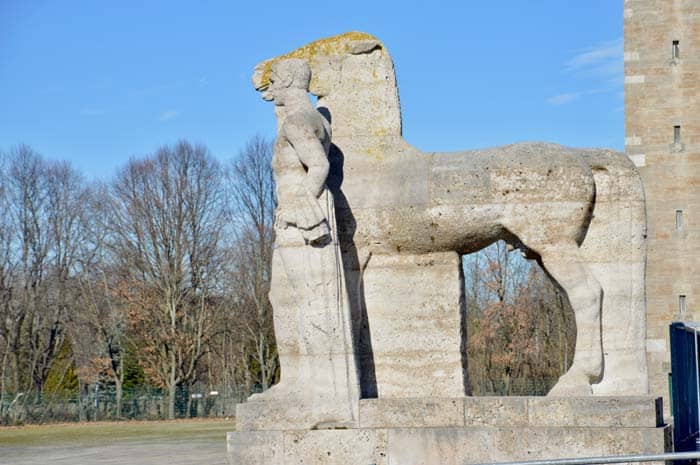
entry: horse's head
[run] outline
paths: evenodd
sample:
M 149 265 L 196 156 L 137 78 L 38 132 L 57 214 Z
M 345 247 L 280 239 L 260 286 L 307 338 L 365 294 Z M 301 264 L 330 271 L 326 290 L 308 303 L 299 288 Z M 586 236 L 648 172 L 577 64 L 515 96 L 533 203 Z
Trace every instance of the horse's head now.
M 331 121 L 334 139 L 348 137 L 401 136 L 401 118 L 399 100 L 393 63 L 383 44 L 372 35 L 359 32 L 350 32 L 343 34 L 315 41 L 283 55 L 263 61 L 254 68 L 253 83 L 257 91 L 265 91 L 269 86 L 272 67 L 275 62 L 290 58 L 299 58 L 307 61 L 311 69 L 310 92 L 318 97 L 318 106 Z

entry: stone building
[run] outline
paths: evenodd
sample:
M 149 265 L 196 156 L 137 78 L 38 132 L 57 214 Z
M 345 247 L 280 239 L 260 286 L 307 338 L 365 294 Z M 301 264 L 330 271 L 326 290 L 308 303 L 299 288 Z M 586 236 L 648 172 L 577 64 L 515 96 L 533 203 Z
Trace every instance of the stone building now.
M 626 132 L 626 152 L 639 168 L 644 182 L 647 204 L 648 228 L 647 297 L 647 350 L 651 393 L 664 396 L 667 411 L 669 405 L 668 376 L 670 369 L 669 324 L 673 321 L 700 321 L 700 0 L 624 0 L 624 37 Z

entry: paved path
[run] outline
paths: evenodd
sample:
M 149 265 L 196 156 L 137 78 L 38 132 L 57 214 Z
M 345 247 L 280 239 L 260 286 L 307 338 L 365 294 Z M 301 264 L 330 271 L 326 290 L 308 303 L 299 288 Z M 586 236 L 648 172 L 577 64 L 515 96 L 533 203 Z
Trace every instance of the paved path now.
M 94 445 L 72 446 L 0 446 L 0 464 L 5 465 L 165 465 L 228 465 L 226 453 L 226 441 L 223 436 L 217 440 L 208 440 L 186 441 L 180 439 L 176 441 L 160 440 L 139 442 L 133 440 L 98 446 Z

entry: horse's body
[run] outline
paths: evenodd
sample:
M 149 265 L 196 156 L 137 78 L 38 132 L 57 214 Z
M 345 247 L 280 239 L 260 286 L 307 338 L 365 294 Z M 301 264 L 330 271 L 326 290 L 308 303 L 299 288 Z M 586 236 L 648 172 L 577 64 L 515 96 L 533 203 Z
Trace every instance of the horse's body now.
M 552 144 L 522 143 L 487 150 L 450 153 L 422 153 L 408 146 L 396 153 L 385 153 L 380 163 L 363 171 L 372 179 L 354 180 L 345 174 L 342 189 L 355 220 L 354 242 L 358 249 L 379 253 L 409 253 L 414 254 L 450 251 L 466 254 L 474 252 L 500 239 L 504 239 L 516 246 L 530 246 L 538 249 L 550 240 L 581 244 L 588 226 L 595 196 L 595 185 L 592 171 L 585 158 L 596 152 L 570 149 Z
M 536 260 L 566 293 L 575 312 L 577 328 L 576 350 L 573 364 L 552 391 L 557 395 L 646 393 L 644 272 L 646 249 L 644 196 L 640 178 L 633 164 L 621 153 L 600 149 L 572 149 L 553 144 L 523 143 L 489 149 L 450 153 L 422 153 L 405 142 L 401 135 L 401 117 L 393 63 L 380 41 L 367 34 L 351 33 L 312 43 L 283 56 L 263 63 L 256 69 L 255 86 L 264 89 L 271 61 L 286 57 L 307 58 L 312 70 L 311 92 L 319 96 L 318 108 L 332 123 L 331 173 L 328 183 L 335 196 L 339 230 L 350 294 L 362 301 L 362 270 L 371 256 L 427 255 L 446 252 L 470 254 L 502 238 Z M 372 344 L 359 334 L 359 345 Z

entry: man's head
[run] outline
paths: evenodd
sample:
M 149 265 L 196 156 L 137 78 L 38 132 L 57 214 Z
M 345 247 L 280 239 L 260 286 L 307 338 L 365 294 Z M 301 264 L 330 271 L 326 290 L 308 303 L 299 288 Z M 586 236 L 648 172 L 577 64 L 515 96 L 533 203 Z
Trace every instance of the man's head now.
M 291 89 L 299 89 L 307 93 L 311 77 L 311 71 L 307 62 L 302 59 L 292 58 L 278 61 L 272 65 L 268 88 L 263 93 L 263 99 L 270 101 L 274 100 L 275 104 L 280 105 L 284 105 L 286 93 Z

